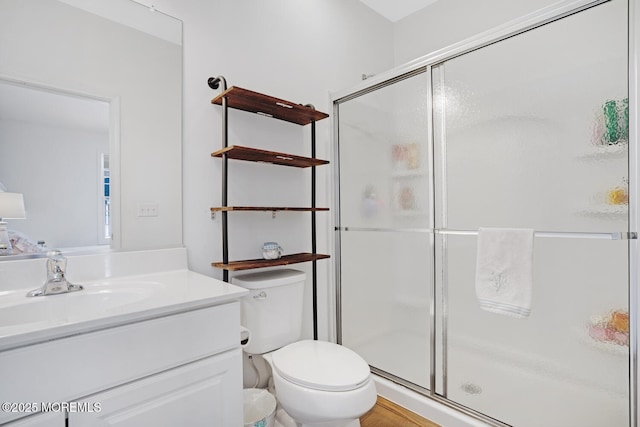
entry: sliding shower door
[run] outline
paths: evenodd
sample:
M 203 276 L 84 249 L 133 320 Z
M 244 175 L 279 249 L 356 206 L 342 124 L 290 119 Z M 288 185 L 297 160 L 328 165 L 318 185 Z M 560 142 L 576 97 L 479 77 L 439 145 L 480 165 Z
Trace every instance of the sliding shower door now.
M 378 372 L 405 380 L 422 388 L 429 388 L 430 338 L 429 308 L 433 277 L 432 225 L 433 211 L 430 201 L 430 152 L 428 144 L 427 105 L 429 80 L 426 73 L 419 73 L 396 83 L 339 104 L 339 200 L 338 237 L 340 256 L 339 281 L 342 285 L 339 294 L 340 342 L 358 352 Z
M 636 288 L 637 260 L 629 260 L 637 230 L 630 227 L 629 212 L 637 202 L 629 190 L 629 176 L 637 176 L 636 159 L 629 159 L 629 142 L 628 13 L 626 0 L 611 0 L 572 11 L 559 7 L 556 15 L 541 12 L 538 26 L 526 21 L 513 31 L 439 51 L 392 78 L 335 100 L 337 131 L 336 159 L 339 174 L 337 231 L 338 341 L 362 355 L 377 373 L 497 426 L 536 427 L 629 427 L 635 383 L 629 381 L 629 366 L 637 366 L 630 356 L 629 292 Z M 482 309 L 475 292 L 479 234 L 483 228 L 533 229 L 533 276 L 528 317 L 518 318 Z
M 433 68 L 435 153 L 437 200 L 436 210 L 438 289 L 443 341 L 437 349 L 445 375 L 438 379 L 436 392 L 448 399 L 510 425 L 521 427 L 620 427 L 629 426 L 628 291 L 628 176 L 627 2 L 614 0 L 443 62 Z M 515 318 L 482 310 L 474 292 L 479 227 L 526 228 L 535 230 L 531 314 L 525 318 Z

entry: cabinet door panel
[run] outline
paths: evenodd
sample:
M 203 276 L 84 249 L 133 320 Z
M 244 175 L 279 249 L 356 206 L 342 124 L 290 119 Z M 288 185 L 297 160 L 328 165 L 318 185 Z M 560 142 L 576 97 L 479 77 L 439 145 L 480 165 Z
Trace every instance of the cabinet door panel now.
M 52 412 L 50 413 L 45 413 L 37 414 L 9 423 L 3 425 L 6 427 L 65 427 L 65 416 L 64 412 Z
M 87 397 L 80 402 L 90 405 L 100 404 L 100 412 L 71 413 L 69 419 L 71 427 L 88 426 L 108 426 L 129 427 L 144 426 L 169 427 L 182 425 L 187 426 L 223 426 L 242 425 L 242 389 L 241 350 L 237 349 L 225 353 L 139 380 L 123 386 Z

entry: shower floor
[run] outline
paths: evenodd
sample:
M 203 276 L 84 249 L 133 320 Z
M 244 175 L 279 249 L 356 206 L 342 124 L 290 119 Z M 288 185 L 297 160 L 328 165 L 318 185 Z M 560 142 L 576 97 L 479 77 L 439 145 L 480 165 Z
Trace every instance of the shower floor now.
M 519 360 L 509 361 L 498 355 L 478 350 L 470 351 L 467 345 L 459 346 L 450 344 L 448 354 L 448 399 L 509 424 L 521 427 L 564 427 L 578 425 L 582 427 L 628 427 L 628 398 L 622 393 L 617 393 L 556 373 L 552 376 L 548 370 L 524 365 Z M 425 388 L 429 388 L 429 349 L 427 337 L 408 331 L 394 331 L 379 335 L 356 346 L 345 344 L 360 354 L 371 366 Z

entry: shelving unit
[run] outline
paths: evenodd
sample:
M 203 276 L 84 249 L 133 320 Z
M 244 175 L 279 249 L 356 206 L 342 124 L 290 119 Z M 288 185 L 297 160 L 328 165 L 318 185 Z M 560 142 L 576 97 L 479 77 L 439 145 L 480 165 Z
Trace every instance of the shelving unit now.
M 318 337 L 317 324 L 317 260 L 329 258 L 329 255 L 316 253 L 316 212 L 330 210 L 316 206 L 316 166 L 327 165 L 328 161 L 315 158 L 316 154 L 316 121 L 327 118 L 328 114 L 318 111 L 311 105 L 303 105 L 234 86 L 228 89 L 223 76 L 209 78 L 208 83 L 212 89 L 218 89 L 222 84 L 222 92 L 211 100 L 211 103 L 222 106 L 222 149 L 214 152 L 210 156 L 222 159 L 222 206 L 211 207 L 212 217 L 220 211 L 222 218 L 222 243 L 223 261 L 211 263 L 213 267 L 223 269 L 223 280 L 229 282 L 229 271 L 238 271 L 308 262 L 312 262 L 314 339 Z M 276 211 L 307 212 L 311 213 L 311 251 L 287 255 L 271 260 L 261 259 L 239 260 L 229 261 L 228 212 L 271 211 L 275 215 Z M 275 165 L 311 169 L 311 202 L 309 207 L 257 206 L 228 206 L 228 159 L 253 162 L 270 163 Z M 311 158 L 302 156 L 228 144 L 228 108 L 241 110 L 303 126 L 311 124 Z
M 614 161 L 627 160 L 628 154 L 628 142 L 624 141 L 616 144 L 608 145 L 592 145 L 586 152 L 579 156 L 579 159 L 591 161 Z M 621 204 L 606 204 L 602 203 L 583 208 L 576 213 L 582 216 L 603 219 L 627 219 L 629 212 L 629 207 L 627 203 Z M 600 198 L 606 198 L 605 195 Z
M 258 114 L 282 120 L 300 125 L 306 125 L 328 117 L 328 114 L 316 110 L 311 106 L 307 106 L 295 103 L 238 87 L 234 87 L 227 89 L 223 86 L 223 91 L 211 101 L 214 104 L 222 105 L 224 109 L 223 101 L 226 99 L 228 107 Z M 213 81 L 218 78 L 210 78 L 209 81 Z
M 622 159 L 626 157 L 628 153 L 628 143 L 619 143 L 621 144 L 609 145 L 595 145 L 591 147 L 588 151 L 579 156 L 579 158 L 587 160 L 592 160 L 613 159 L 618 158 Z
M 629 205 L 605 205 L 603 204 L 582 209 L 578 213 L 583 216 L 597 217 L 608 218 L 617 218 L 624 219 L 628 214 Z
M 328 161 L 289 154 L 238 146 L 230 146 L 212 153 L 212 157 L 223 157 L 225 154 L 229 159 L 249 161 L 253 162 L 270 163 L 285 166 L 304 168 L 328 164 Z
M 212 212 L 233 211 L 294 211 L 299 212 L 328 211 L 330 208 L 292 207 L 262 207 L 240 206 L 228 206 L 224 207 L 212 207 L 211 210 Z
M 260 268 L 286 265 L 304 262 L 313 262 L 322 259 L 329 258 L 330 255 L 306 253 L 298 253 L 291 255 L 285 255 L 280 258 L 267 260 L 268 259 L 259 259 L 236 261 L 225 263 L 218 262 L 212 264 L 218 268 L 223 268 L 227 270 L 234 271 L 246 270 Z

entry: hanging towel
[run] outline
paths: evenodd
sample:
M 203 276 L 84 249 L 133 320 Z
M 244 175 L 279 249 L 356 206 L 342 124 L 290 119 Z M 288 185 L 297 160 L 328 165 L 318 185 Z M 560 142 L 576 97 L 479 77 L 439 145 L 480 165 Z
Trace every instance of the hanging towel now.
M 531 294 L 533 279 L 533 244 L 534 230 L 528 229 L 514 229 L 480 228 L 478 234 L 476 276 L 476 294 L 481 308 L 496 313 L 519 318 L 526 318 L 530 315 Z

